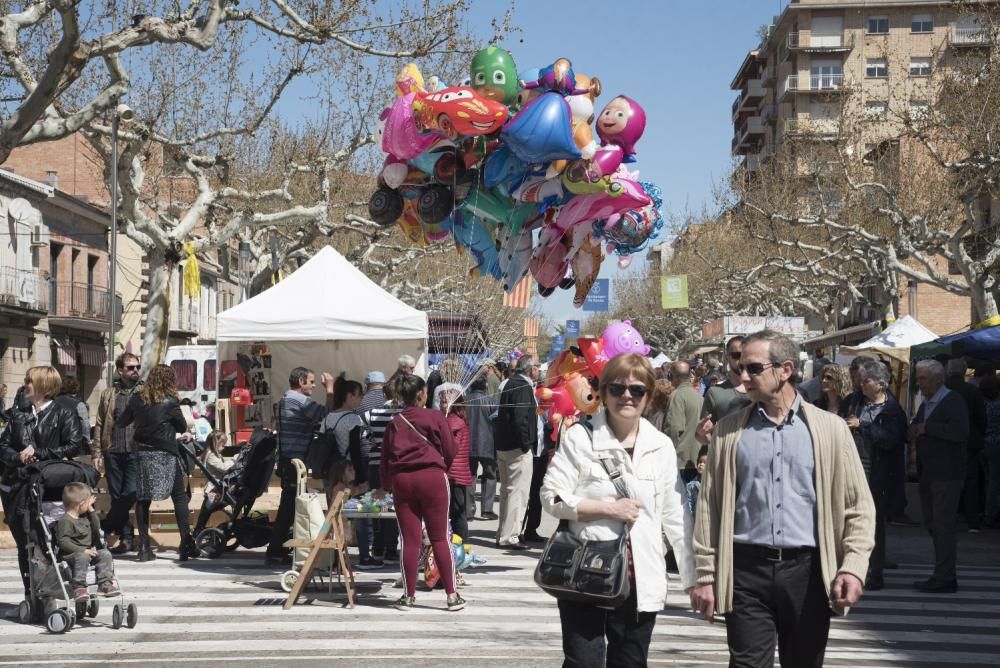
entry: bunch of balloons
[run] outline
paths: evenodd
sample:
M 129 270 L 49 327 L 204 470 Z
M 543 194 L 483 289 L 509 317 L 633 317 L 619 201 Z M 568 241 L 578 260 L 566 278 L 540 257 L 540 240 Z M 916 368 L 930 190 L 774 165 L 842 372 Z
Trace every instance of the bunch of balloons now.
M 595 102 L 602 92 L 601 80 L 574 71 L 569 60 L 562 58 L 545 67 L 518 73 L 510 53 L 491 44 L 472 58 L 467 85 L 447 87 L 434 76 L 426 81 L 416 64 L 407 64 L 395 78 L 396 101 L 381 113 L 376 141 L 385 155 L 378 188 L 369 200 L 369 216 L 383 226 L 398 224 L 413 243 L 424 245 L 451 237 L 458 249 L 469 253 L 474 265 L 470 274 L 493 277 L 510 293 L 529 271 L 543 296 L 575 286 L 574 305 L 581 306 L 595 281 L 604 258 L 604 248 L 619 255 L 619 266 L 628 266 L 630 255 L 644 248 L 662 226 L 659 188 L 638 180 L 638 172 L 628 169 L 647 123 L 643 106 L 628 96 L 616 96 L 595 116 Z
M 544 381 L 536 390 L 539 415 L 546 415 L 552 429 L 552 440 L 558 441 L 559 432 L 577 421 L 581 416 L 595 414 L 600 404 L 597 383 L 608 361 L 618 355 L 628 353 L 648 355 L 650 350 L 637 330 L 633 328 L 630 320 L 610 324 L 604 331 L 601 338 L 579 338 L 576 349 L 565 350 L 549 365 Z

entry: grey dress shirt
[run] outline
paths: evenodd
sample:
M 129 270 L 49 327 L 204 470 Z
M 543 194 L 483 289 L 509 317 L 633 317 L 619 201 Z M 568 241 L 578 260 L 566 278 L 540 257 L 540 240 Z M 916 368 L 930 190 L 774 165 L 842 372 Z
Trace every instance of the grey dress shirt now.
M 753 410 L 737 446 L 736 463 L 737 483 L 733 541 L 737 543 L 785 548 L 816 546 L 816 496 L 814 478 L 815 465 L 812 439 L 801 410 L 801 399 L 798 395 L 782 424 L 772 422 L 759 405 Z

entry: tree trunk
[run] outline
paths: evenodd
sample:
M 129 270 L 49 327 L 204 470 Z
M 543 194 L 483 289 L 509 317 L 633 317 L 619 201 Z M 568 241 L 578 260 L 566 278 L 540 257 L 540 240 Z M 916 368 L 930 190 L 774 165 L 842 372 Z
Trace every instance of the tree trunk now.
M 974 328 L 977 324 L 996 319 L 998 315 L 998 310 L 996 294 L 988 287 L 984 285 L 980 280 L 976 282 L 970 282 L 970 293 L 972 305 L 972 320 L 971 324 Z M 989 322 L 992 324 L 1000 324 L 1000 323 Z
M 149 283 L 146 320 L 141 356 L 142 367 L 146 372 L 155 365 L 163 362 L 168 344 L 170 292 L 171 280 L 175 265 L 167 262 L 164 251 L 158 247 L 147 252 L 147 261 L 149 268 Z

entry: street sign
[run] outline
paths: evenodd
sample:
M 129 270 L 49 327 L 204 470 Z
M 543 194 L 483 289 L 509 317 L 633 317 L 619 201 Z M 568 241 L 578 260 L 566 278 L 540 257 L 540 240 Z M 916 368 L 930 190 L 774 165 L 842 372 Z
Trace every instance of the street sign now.
M 609 309 L 609 291 L 610 293 L 609 279 L 603 278 L 595 281 L 582 307 L 582 311 L 593 312 L 607 312 Z
M 578 338 L 580 335 L 580 320 L 566 320 L 566 327 L 565 332 L 567 338 Z

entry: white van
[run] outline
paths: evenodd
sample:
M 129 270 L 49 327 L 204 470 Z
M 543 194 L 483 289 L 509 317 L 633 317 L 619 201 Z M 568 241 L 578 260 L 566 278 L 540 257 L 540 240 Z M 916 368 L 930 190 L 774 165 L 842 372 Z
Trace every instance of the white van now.
M 217 350 L 215 345 L 182 345 L 168 347 L 164 362 L 174 370 L 177 380 L 178 395 L 181 399 L 188 398 L 192 401 L 199 411 L 203 412 L 207 404 L 214 404 L 217 397 Z

